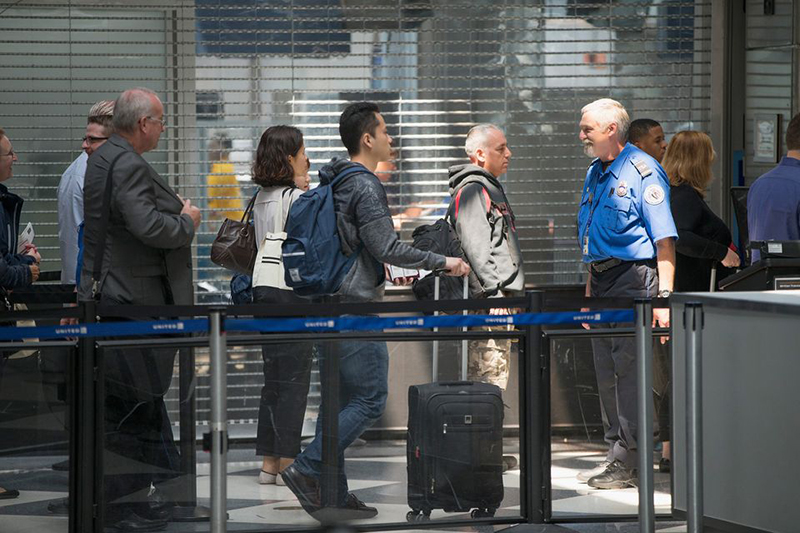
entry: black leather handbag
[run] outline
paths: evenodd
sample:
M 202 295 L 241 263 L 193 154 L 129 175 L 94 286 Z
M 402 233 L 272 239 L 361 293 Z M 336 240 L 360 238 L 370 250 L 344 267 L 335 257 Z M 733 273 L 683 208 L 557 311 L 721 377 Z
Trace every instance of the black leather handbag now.
M 255 194 L 251 199 L 240 221 L 225 219 L 220 228 L 211 248 L 210 258 L 212 262 L 227 269 L 249 275 L 253 273 L 257 252 L 257 246 L 254 227 L 252 223 L 252 212 L 256 198 Z

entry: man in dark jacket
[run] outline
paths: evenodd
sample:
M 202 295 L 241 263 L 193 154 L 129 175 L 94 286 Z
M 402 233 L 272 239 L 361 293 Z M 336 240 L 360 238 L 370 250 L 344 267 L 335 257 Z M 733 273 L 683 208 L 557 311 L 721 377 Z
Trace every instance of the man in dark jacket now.
M 165 306 L 193 304 L 191 244 L 200 221 L 200 212 L 190 201 L 181 199 L 141 155 L 156 148 L 165 123 L 163 105 L 150 89 L 131 89 L 122 93 L 115 103 L 113 120 L 114 134 L 89 157 L 84 186 L 84 254 L 78 292 L 80 302 L 99 297 L 100 304 Z M 174 444 L 163 398 L 171 380 L 175 350 L 160 348 L 106 349 L 106 408 L 105 493 L 107 526 L 124 531 L 151 531 L 166 527 L 162 513 L 154 514 L 144 500 L 152 481 L 173 476 L 177 469 L 177 450 Z M 102 220 L 105 188 L 109 178 L 112 182 L 107 231 L 104 239 Z M 102 243 L 99 278 L 93 280 L 98 243 Z
M 520 296 L 524 293 L 524 274 L 522 257 L 517 235 L 514 215 L 499 179 L 507 171 L 511 154 L 505 135 L 496 125 L 482 124 L 472 128 L 467 135 L 465 150 L 471 163 L 450 167 L 450 192 L 453 204 L 451 208 L 455 221 L 455 229 L 481 291 L 471 296 L 492 298 Z M 468 371 L 469 379 L 491 382 L 505 390 L 509 378 L 511 339 L 489 339 L 470 342 Z M 491 309 L 491 314 L 507 314 L 509 309 Z
M 22 252 L 18 253 L 18 238 L 21 212 L 24 200 L 16 194 L 10 192 L 4 183 L 13 176 L 13 165 L 17 160 L 17 156 L 13 149 L 12 145 L 4 130 L 0 127 L 0 253 L 3 257 L 7 265 L 0 279 L 0 288 L 9 289 L 26 287 L 38 278 L 40 257 L 35 247 L 31 245 Z
M 347 168 L 358 166 L 364 170 L 350 175 L 337 185 L 334 191 L 334 202 L 340 239 L 344 254 L 359 254 L 336 295 L 328 301 L 345 302 L 381 301 L 384 291 L 385 263 L 402 267 L 432 270 L 443 268 L 452 276 L 461 276 L 469 273 L 469 266 L 460 259 L 418 250 L 400 241 L 395 232 L 384 188 L 374 173 L 379 162 L 391 157 L 391 140 L 377 104 L 363 102 L 349 105 L 340 116 L 340 134 L 351 160 L 335 159 L 320 171 L 320 183 L 328 183 Z M 317 433 L 313 441 L 282 474 L 283 479 L 308 513 L 322 521 L 372 518 L 377 515 L 377 509 L 368 506 L 349 491 L 344 470 L 344 451 L 360 434 L 377 420 L 383 412 L 388 391 L 388 350 L 384 341 L 341 341 L 327 344 L 321 356 L 322 374 L 329 350 L 336 350 L 339 357 L 340 394 L 338 440 L 337 504 L 335 508 L 322 511 L 319 480 L 322 469 L 322 445 L 321 424 L 317 423 Z

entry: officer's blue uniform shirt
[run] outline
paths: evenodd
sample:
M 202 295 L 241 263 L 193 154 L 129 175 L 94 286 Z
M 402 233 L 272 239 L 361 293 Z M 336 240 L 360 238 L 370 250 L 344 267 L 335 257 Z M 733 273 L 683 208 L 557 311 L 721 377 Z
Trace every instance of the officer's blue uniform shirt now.
M 582 193 L 578 222 L 578 235 L 583 261 L 587 263 L 613 258 L 629 261 L 653 259 L 657 255 L 656 242 L 667 237 L 677 238 L 677 232 L 671 213 L 669 198 L 669 181 L 663 169 L 657 161 L 641 150 L 629 143 L 604 172 L 600 159 L 594 160 L 588 169 Z
M 748 194 L 747 205 L 749 237 L 751 241 L 760 240 L 800 240 L 800 160 L 784 156 L 779 165 L 756 180 L 751 187 Z M 760 252 L 753 249 L 752 262 L 759 260 Z

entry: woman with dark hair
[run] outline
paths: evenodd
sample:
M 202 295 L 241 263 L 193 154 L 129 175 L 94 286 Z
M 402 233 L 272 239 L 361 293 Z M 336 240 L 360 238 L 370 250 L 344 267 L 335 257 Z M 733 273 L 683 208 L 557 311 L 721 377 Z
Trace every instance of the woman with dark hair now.
M 256 454 L 264 457 L 259 476 L 259 484 L 283 484 L 280 474 L 300 452 L 301 433 L 309 386 L 313 343 L 267 344 L 262 349 L 265 383 L 262 389 L 257 436 Z M 291 204 L 309 187 L 309 161 L 305 153 L 302 133 L 296 127 L 280 125 L 268 128 L 261 137 L 253 167 L 253 181 L 261 187 L 255 201 L 253 213 L 257 241 L 260 245 L 267 233 L 278 233 L 283 231 Z M 253 284 L 253 298 L 255 304 L 287 304 L 308 302 L 294 295 L 293 290 Z
M 710 138 L 707 134 L 697 131 L 681 131 L 674 135 L 667 146 L 662 165 L 670 180 L 670 205 L 679 238 L 676 243 L 676 267 L 674 285 L 674 292 L 706 292 L 711 289 L 712 269 L 720 262 L 723 268 L 739 267 L 739 257 L 733 247 L 731 234 L 727 226 L 710 208 L 704 200 L 707 188 L 712 180 L 712 164 L 716 155 Z M 658 411 L 659 425 L 659 436 L 663 444 L 662 457 L 659 466 L 662 473 L 670 470 L 669 404 L 669 381 L 662 395 Z M 726 275 L 721 273 L 719 279 Z

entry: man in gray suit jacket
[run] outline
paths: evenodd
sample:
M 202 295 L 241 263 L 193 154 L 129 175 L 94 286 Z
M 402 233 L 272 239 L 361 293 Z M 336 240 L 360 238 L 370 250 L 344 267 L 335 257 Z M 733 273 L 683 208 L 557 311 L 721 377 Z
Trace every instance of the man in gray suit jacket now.
M 84 186 L 84 254 L 78 297 L 82 302 L 97 298 L 102 305 L 191 305 L 193 301 L 191 243 L 201 219 L 199 209 L 177 195 L 141 155 L 155 148 L 164 129 L 163 105 L 152 90 L 128 89 L 116 101 L 113 123 L 114 135 L 89 157 Z M 105 489 L 107 525 L 122 531 L 153 531 L 166 527 L 165 513 L 155 514 L 145 498 L 151 482 L 163 480 L 177 473 L 177 455 L 163 399 L 171 379 L 175 349 L 125 348 L 106 351 L 106 412 Z M 110 211 L 99 278 L 94 280 L 96 248 L 101 241 L 104 192 L 112 163 Z M 166 307 L 162 316 L 170 314 Z

